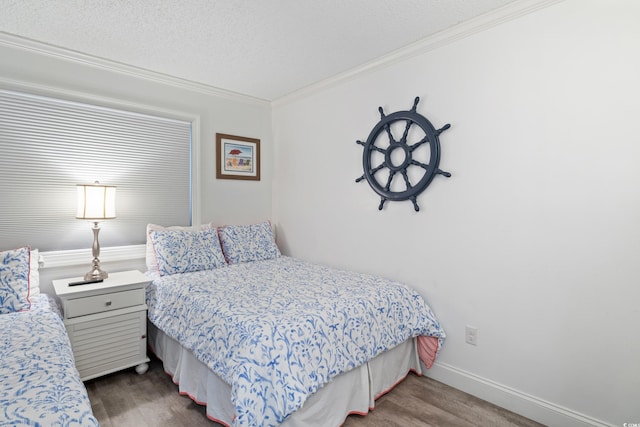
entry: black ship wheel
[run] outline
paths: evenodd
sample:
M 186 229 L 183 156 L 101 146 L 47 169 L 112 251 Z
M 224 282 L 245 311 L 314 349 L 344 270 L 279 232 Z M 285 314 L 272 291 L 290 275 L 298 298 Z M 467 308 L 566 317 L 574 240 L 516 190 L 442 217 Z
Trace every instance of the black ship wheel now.
M 356 182 L 366 179 L 372 189 L 382 197 L 378 209 L 382 211 L 385 201 L 412 200 L 415 211 L 419 211 L 417 197 L 431 182 L 436 174 L 450 178 L 451 174 L 439 169 L 440 153 L 439 135 L 451 126 L 447 124 L 437 131 L 425 117 L 415 112 L 420 98 L 416 97 L 411 111 L 398 111 L 385 116 L 382 106 L 378 109 L 381 115 L 381 119 L 372 130 L 366 142 L 355 141 L 363 147 L 363 175 Z M 394 137 L 393 132 L 403 132 L 399 140 Z M 388 169 L 388 174 L 383 173 Z M 384 138 L 385 133 L 388 138 Z

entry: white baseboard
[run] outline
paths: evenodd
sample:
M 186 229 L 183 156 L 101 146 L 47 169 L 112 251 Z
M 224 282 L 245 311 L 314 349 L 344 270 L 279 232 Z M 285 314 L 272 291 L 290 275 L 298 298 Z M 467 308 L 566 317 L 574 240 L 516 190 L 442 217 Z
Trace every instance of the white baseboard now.
M 523 416 L 548 426 L 559 427 L 583 427 L 587 426 L 610 427 L 613 425 L 522 392 L 444 363 L 437 362 L 425 373 L 429 377 Z

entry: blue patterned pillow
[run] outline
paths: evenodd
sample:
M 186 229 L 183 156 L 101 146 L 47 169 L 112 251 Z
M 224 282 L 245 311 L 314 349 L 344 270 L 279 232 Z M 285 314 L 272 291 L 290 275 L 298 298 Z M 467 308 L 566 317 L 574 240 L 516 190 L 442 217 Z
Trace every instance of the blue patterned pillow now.
M 194 231 L 200 231 L 204 230 L 215 229 L 214 225 L 209 223 L 210 224 L 204 224 L 197 226 L 170 226 L 168 227 L 155 224 L 147 224 L 146 231 L 146 240 L 145 259 L 147 267 L 147 271 L 154 277 L 159 275 L 158 266 L 155 253 L 150 235 L 151 231 L 179 230 Z
M 275 258 L 281 255 L 274 239 L 270 222 L 266 221 L 258 224 L 238 226 L 226 226 L 219 229 L 220 238 L 225 256 L 227 260 L 230 264 L 253 261 L 263 260 Z
M 29 310 L 31 306 L 29 295 L 29 280 L 30 250 L 28 247 L 0 252 L 0 314 L 10 313 L 20 311 Z
M 148 234 L 151 238 L 160 275 L 165 275 L 213 269 L 227 265 L 220 246 L 219 238 L 215 229 L 201 231 L 181 230 L 172 230 L 152 231 Z

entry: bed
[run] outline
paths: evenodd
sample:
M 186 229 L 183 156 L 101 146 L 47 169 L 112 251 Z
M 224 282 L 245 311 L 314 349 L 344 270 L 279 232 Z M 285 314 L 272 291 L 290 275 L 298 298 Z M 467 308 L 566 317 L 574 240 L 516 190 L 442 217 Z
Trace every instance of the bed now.
M 375 399 L 404 378 L 411 369 L 421 375 L 423 365 L 430 367 L 446 336 L 433 312 L 418 293 L 403 284 L 368 275 L 326 267 L 281 255 L 274 241 L 270 224 L 266 222 L 249 226 L 203 227 L 196 229 L 148 227 L 148 273 L 153 279 L 146 292 L 149 318 L 149 344 L 175 382 L 179 384 L 180 392 L 207 406 L 207 417 L 228 426 L 339 426 L 350 412 L 365 414 L 375 405 Z
M 93 414 L 86 390 L 75 367 L 71 346 L 57 306 L 52 297 L 39 292 L 37 269 L 37 250 L 22 248 L 0 252 L 0 349 L 0 426 L 57 426 L 66 427 L 99 425 Z

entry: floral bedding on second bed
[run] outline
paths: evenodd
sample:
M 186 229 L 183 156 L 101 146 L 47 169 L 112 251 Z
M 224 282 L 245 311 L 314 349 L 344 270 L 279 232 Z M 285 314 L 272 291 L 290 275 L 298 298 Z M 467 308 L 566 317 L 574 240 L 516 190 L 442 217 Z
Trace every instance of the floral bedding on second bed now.
M 56 306 L 46 295 L 41 294 L 37 297 L 32 297 L 30 310 L 0 315 L 0 407 L 0 426 L 54 426 L 59 427 L 98 426 L 98 421 L 94 418 L 86 390 L 75 367 L 72 351 L 64 325 Z
M 365 363 L 380 354 L 413 337 L 422 336 L 436 337 L 441 347 L 445 334 L 430 308 L 419 294 L 405 285 L 373 276 L 334 269 L 282 256 L 274 259 L 231 265 L 212 270 L 178 274 L 156 278 L 147 290 L 148 315 L 151 322 L 186 348 L 231 386 L 237 426 L 267 426 L 280 424 L 292 413 L 299 409 L 308 397 L 336 376 Z

